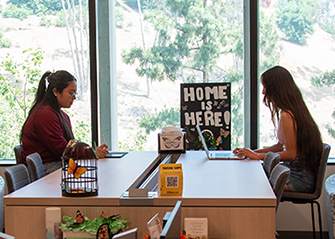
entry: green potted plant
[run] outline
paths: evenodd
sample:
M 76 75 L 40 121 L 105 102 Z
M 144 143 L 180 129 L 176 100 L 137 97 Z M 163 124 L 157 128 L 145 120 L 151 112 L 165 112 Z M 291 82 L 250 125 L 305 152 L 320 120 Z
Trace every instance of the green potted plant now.
M 114 234 L 118 233 L 122 231 L 130 225 L 131 223 L 121 218 L 112 217 L 106 218 L 102 216 L 98 218 L 91 220 L 85 216 L 85 219 L 83 223 L 75 223 L 75 219 L 64 215 L 63 217 L 64 225 L 63 222 L 59 228 L 62 230 L 64 239 L 69 239 L 76 238 L 74 239 L 83 238 L 96 238 L 97 231 L 102 224 L 108 223 L 111 233 Z
M 205 131 L 204 133 L 203 131 L 203 135 L 207 146 L 209 150 L 214 149 L 216 149 L 216 141 L 212 134 L 209 134 L 211 133 Z M 199 138 L 195 141 L 195 143 L 194 144 L 197 150 L 204 149 L 202 144 Z

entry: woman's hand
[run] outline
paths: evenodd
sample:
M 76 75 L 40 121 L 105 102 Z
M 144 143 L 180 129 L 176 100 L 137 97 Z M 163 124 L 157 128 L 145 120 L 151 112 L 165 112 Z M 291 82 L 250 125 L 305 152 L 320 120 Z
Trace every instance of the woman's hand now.
M 240 157 L 244 157 L 243 156 L 250 159 L 254 159 L 258 160 L 259 158 L 258 159 L 258 154 L 253 151 L 249 149 L 243 148 L 237 148 L 233 150 L 233 153 L 238 156 Z
M 96 148 L 96 153 L 99 159 L 100 158 L 105 158 L 106 156 L 109 152 L 107 149 L 108 149 L 108 145 L 104 144 Z

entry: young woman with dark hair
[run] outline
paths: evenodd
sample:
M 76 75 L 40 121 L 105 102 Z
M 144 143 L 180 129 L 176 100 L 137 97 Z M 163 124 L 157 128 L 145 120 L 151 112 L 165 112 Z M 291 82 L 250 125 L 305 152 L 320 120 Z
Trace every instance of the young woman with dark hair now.
M 61 156 L 67 145 L 70 140 L 74 139 L 70 120 L 67 114 L 61 108 L 70 108 L 76 98 L 77 84 L 75 77 L 66 71 L 57 71 L 53 73 L 47 71 L 41 78 L 33 105 L 25 122 L 21 130 L 20 140 L 23 148 L 22 155 L 23 162 L 26 163 L 26 156 L 36 152 L 40 154 L 43 162 L 46 174 L 47 174 L 61 167 Z M 104 158 L 108 152 L 108 146 L 104 144 L 97 148 L 97 153 L 100 158 Z
M 270 151 L 279 153 L 284 164 L 290 168 L 291 172 L 285 188 L 286 191 L 309 192 L 313 192 L 315 187 L 315 182 L 322 152 L 323 146 L 320 132 L 307 107 L 304 101 L 301 93 L 290 74 L 284 67 L 276 66 L 263 73 L 261 77 L 261 82 L 263 86 L 264 102 L 266 106 L 270 109 L 273 124 L 277 129 L 277 133 L 278 143 L 270 147 L 262 149 L 254 150 L 243 148 L 238 148 L 234 149 L 234 153 L 239 156 L 244 156 L 251 159 L 264 159 L 266 153 Z

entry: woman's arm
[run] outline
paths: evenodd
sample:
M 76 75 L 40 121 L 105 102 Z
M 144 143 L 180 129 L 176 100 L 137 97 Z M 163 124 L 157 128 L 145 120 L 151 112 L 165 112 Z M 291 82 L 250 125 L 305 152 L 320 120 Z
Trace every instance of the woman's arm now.
M 272 152 L 279 152 L 283 151 L 283 146 L 279 141 L 278 143 L 269 147 L 264 148 L 255 150 L 254 152 L 259 153 L 266 153 L 271 151 Z
M 253 151 L 249 149 L 243 148 L 238 148 L 233 151 L 237 156 L 243 156 L 247 157 L 251 159 L 256 159 L 261 160 L 265 158 L 266 153 L 270 151 L 279 153 L 282 161 L 294 161 L 297 155 L 296 130 L 295 120 L 293 118 L 289 113 L 283 112 L 281 116 L 280 127 L 282 127 L 285 140 L 286 149 L 284 152 L 283 146 L 280 142 L 270 147 Z
M 278 143 L 269 147 L 255 150 L 254 151 L 249 149 L 243 148 L 237 148 L 232 152 L 238 156 L 243 156 L 251 159 L 262 160 L 264 159 L 267 152 L 282 152 L 283 150 L 283 146 L 279 141 Z

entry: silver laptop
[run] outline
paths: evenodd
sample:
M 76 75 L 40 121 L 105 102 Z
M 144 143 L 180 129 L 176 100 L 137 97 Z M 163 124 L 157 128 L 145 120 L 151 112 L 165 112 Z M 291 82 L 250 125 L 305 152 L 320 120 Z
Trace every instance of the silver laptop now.
M 206 145 L 204 137 L 202 133 L 199 125 L 197 123 L 196 128 L 198 132 L 203 146 L 207 155 L 208 159 L 213 160 L 220 160 L 225 159 L 240 160 L 244 159 L 244 157 L 240 157 L 235 155 L 231 150 L 223 150 L 213 151 L 209 151 L 207 145 Z

